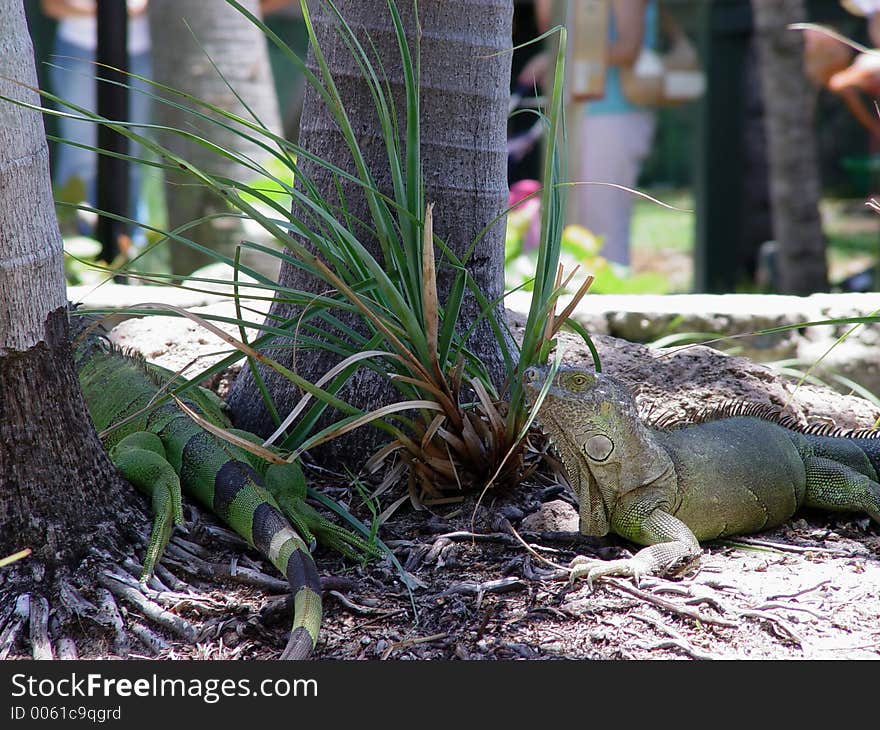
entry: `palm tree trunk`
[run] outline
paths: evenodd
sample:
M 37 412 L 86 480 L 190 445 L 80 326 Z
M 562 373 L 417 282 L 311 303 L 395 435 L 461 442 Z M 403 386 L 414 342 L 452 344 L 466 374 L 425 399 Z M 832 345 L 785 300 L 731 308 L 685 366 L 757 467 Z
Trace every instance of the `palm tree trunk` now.
M 805 20 L 806 14 L 803 0 L 752 0 L 752 6 L 765 111 L 774 237 L 778 246 L 778 289 L 784 294 L 806 294 L 827 289 L 827 270 L 824 239 L 819 211 L 820 187 L 815 137 L 812 126 L 811 96 L 802 65 L 803 41 L 801 33 L 787 28 L 789 24 Z
M 88 549 L 119 535 L 115 525 L 125 510 L 125 499 L 131 493 L 119 479 L 92 426 L 79 386 L 69 342 L 62 246 L 52 198 L 46 141 L 40 113 L 0 100 L 0 556 L 24 547 L 32 548 L 39 563 L 52 569 L 76 566 Z M 37 87 L 33 56 L 21 0 L 0 0 L 0 96 L 39 105 L 39 96 L 25 87 Z
M 246 119 L 253 120 L 245 104 L 272 133 L 280 134 L 281 125 L 265 40 L 261 31 L 233 7 L 222 1 L 186 0 L 153 0 L 149 6 L 155 80 Z M 165 185 L 169 229 L 227 209 L 225 202 L 207 188 L 197 185 L 187 172 L 166 171 Z M 231 130 L 196 118 L 188 111 L 156 102 L 154 115 L 161 124 L 199 134 L 222 148 L 260 161 L 267 155 L 254 144 Z M 172 133 L 162 133 L 159 142 L 198 168 L 245 182 L 255 174 L 195 142 Z M 240 221 L 234 218 L 216 218 L 191 229 L 184 235 L 203 246 L 230 257 L 245 236 Z M 172 272 L 184 275 L 214 261 L 210 256 L 176 242 L 171 249 Z M 255 14 L 259 14 L 259 0 L 242 0 L 242 5 Z M 261 269 L 249 253 L 242 260 Z
M 434 231 L 461 257 L 478 235 L 507 207 L 506 125 L 509 90 L 512 0 L 423 0 L 418 3 L 418 24 L 421 34 L 421 153 L 425 178 L 425 201 L 434 203 Z M 341 94 L 375 180 L 382 191 L 391 192 L 386 152 L 368 88 L 326 9 L 317 1 L 313 12 L 316 35 Z M 389 77 L 401 126 L 405 107 L 400 56 L 386 0 L 337 0 L 336 5 L 348 24 L 374 53 Z M 326 161 L 353 172 L 350 154 L 331 116 L 316 92 L 311 88 L 306 91 L 299 143 Z M 504 223 L 502 219 L 490 227 L 468 262 L 469 272 L 489 301 L 500 300 L 503 291 Z M 247 370 L 238 379 L 229 402 L 241 427 L 265 433 L 271 425 Z M 392 398 L 371 373 L 363 372 L 353 377 L 343 397 L 367 410 Z M 475 332 L 469 344 L 499 384 L 503 368 L 499 348 L 485 321 Z M 298 372 L 313 381 L 333 365 L 324 352 L 299 352 L 296 364 Z M 284 264 L 279 278 L 283 285 L 316 292 L 327 287 L 298 268 Z M 333 442 L 337 457 L 356 459 L 368 452 L 373 444 L 360 429 L 347 443 Z M 336 199 L 335 177 L 322 166 L 303 163 L 304 170 L 327 199 Z M 264 374 L 281 410 L 288 409 L 296 397 L 289 384 L 269 371 Z M 357 186 L 345 185 L 342 191 L 353 219 L 369 220 L 366 204 Z M 480 308 L 473 297 L 467 297 L 458 322 L 463 331 L 480 317 Z M 411 0 L 397 1 L 411 44 L 417 30 Z M 438 288 L 443 302 L 455 273 L 448 267 L 440 268 Z M 294 317 L 290 306 L 275 304 L 269 317 Z M 378 260 L 382 259 L 375 242 L 364 240 Z

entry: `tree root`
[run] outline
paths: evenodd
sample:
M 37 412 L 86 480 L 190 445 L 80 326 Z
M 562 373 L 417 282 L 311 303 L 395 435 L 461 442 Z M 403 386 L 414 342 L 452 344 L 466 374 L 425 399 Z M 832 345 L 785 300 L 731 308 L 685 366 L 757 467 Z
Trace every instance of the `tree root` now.
M 162 578 L 185 591 L 172 591 L 162 579 L 151 580 L 148 585 L 140 585 L 139 578 L 142 568 L 134 560 L 122 560 L 122 567 L 104 567 L 89 581 L 98 583 L 85 598 L 69 576 L 57 575 L 57 596 L 50 601 L 38 593 L 24 592 L 17 595 L 9 590 L 15 583 L 5 580 L 3 602 L 14 607 L 0 615 L 0 660 L 21 655 L 23 649 L 34 659 L 77 659 L 81 653 L 75 633 L 83 633 L 82 639 L 91 636 L 111 651 L 100 653 L 124 657 L 148 657 L 169 651 L 169 642 L 154 630 L 151 625 L 192 645 L 205 633 L 186 619 L 167 610 L 183 608 L 205 614 L 229 613 L 227 602 L 201 596 L 164 568 Z M 106 555 L 98 555 L 98 563 L 90 569 L 109 565 Z M 95 638 L 90 625 L 99 629 L 106 639 Z M 74 635 L 65 633 L 68 628 L 74 629 Z
M 30 640 L 33 658 L 37 660 L 49 660 L 54 659 L 54 654 L 50 640 L 48 624 L 49 616 L 49 603 L 43 596 L 32 596 L 30 602 L 29 620 Z
M 165 629 L 191 643 L 195 642 L 199 634 L 198 629 L 188 621 L 166 610 L 143 594 L 138 588 L 130 584 L 130 577 L 116 572 L 108 571 L 98 575 L 98 582 L 118 599 L 124 600 L 132 605 L 144 616 Z
M 828 620 L 828 616 L 804 606 L 781 602 L 772 598 L 798 596 L 824 585 L 827 580 L 795 593 L 771 598 L 759 606 L 735 606 L 715 595 L 710 595 L 710 591 L 725 590 L 732 587 L 714 585 L 712 581 L 698 582 L 693 579 L 671 582 L 653 576 L 647 577 L 638 587 L 627 581 L 605 575 L 601 580 L 601 585 L 615 592 L 629 595 L 666 613 L 703 624 L 714 624 L 722 627 L 739 628 L 745 620 L 753 620 L 769 627 L 770 631 L 776 638 L 793 643 L 803 650 L 807 647 L 805 640 L 795 629 L 792 623 L 775 614 L 772 610 L 799 611 L 821 620 Z M 656 645 L 641 647 L 646 649 L 667 648 L 676 648 L 694 658 L 718 658 L 694 648 L 681 636 L 671 628 L 660 622 L 635 614 L 635 618 L 653 624 L 670 638 Z M 534 551 L 534 547 L 521 541 L 522 545 L 538 559 L 551 565 L 556 565 Z M 708 613 L 694 608 L 694 604 L 708 604 L 717 613 Z M 669 593 L 684 597 L 683 601 L 676 601 L 661 597 L 661 593 Z M 564 575 L 569 572 L 563 568 L 560 574 Z
M 76 645 L 73 639 L 69 637 L 60 637 L 56 643 L 57 658 L 63 660 L 76 660 L 79 658 Z
M 121 655 L 127 655 L 130 651 L 130 644 L 125 631 L 124 622 L 112 593 L 105 588 L 99 588 L 97 592 L 99 601 L 95 620 L 106 629 L 110 630 L 113 636 L 113 647 L 115 652 Z
M 187 549 L 183 549 L 172 540 L 167 547 L 163 559 L 165 563 L 195 577 L 205 578 L 214 581 L 230 581 L 257 588 L 270 593 L 282 593 L 289 592 L 290 588 L 287 581 L 266 574 L 254 569 L 242 567 L 234 564 L 228 565 L 213 562 L 191 552 Z M 191 542 L 187 546 L 194 546 Z M 204 550 L 203 555 L 208 554 Z
M 723 657 L 712 653 L 703 651 L 696 648 L 684 637 L 678 632 L 662 622 L 645 615 L 639 614 L 633 614 L 634 618 L 649 624 L 662 633 L 667 635 L 670 638 L 650 645 L 642 644 L 643 649 L 650 650 L 672 648 L 678 649 L 690 657 L 699 660 L 711 660 L 722 659 Z
M 132 622 L 128 629 L 150 651 L 152 655 L 157 655 L 168 650 L 169 646 L 165 641 L 146 626 L 138 622 Z
M 30 594 L 25 593 L 19 596 L 16 600 L 14 609 L 0 632 L 0 660 L 5 660 L 18 639 L 19 634 L 28 621 L 30 613 Z

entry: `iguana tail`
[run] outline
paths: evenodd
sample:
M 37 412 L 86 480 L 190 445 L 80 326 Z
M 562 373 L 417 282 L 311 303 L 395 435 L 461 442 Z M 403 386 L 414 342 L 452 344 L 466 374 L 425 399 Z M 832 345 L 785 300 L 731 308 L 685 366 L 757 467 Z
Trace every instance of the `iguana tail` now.
M 261 476 L 248 464 L 238 459 L 231 459 L 220 467 L 216 475 L 212 509 L 237 531 L 248 539 L 288 579 L 294 600 L 294 622 L 287 645 L 281 655 L 282 659 L 306 659 L 314 649 L 322 619 L 322 604 L 320 579 L 307 546 L 282 513 L 271 496 L 262 486 Z

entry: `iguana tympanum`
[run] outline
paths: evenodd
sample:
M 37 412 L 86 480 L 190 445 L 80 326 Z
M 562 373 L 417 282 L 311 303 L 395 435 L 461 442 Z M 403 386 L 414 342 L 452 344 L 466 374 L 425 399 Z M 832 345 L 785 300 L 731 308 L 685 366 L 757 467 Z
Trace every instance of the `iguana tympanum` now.
M 866 513 L 880 523 L 880 433 L 873 431 L 844 432 L 830 428 L 797 430 L 792 422 L 777 418 L 775 423 L 767 409 L 753 406 L 727 407 L 700 423 L 670 428 L 651 428 L 640 422 L 633 397 L 623 385 L 607 375 L 580 368 L 565 367 L 556 372 L 536 417 L 553 442 L 579 502 L 580 532 L 597 537 L 613 532 L 645 547 L 628 559 L 601 561 L 580 557 L 573 560 L 571 579 L 586 576 L 589 582 L 606 575 L 638 576 L 672 571 L 700 558 L 699 541 L 765 530 L 785 522 L 802 506 Z M 527 398 L 533 405 L 549 375 L 549 368 L 532 367 L 523 374 Z
M 359 538 L 323 519 L 295 494 L 299 488 L 305 498 L 305 481 L 298 464 L 272 465 L 203 429 L 170 398 L 156 405 L 169 390 L 169 384 L 182 385 L 171 371 L 152 365 L 109 344 L 102 336 L 84 335 L 76 350 L 79 378 L 89 412 L 115 465 L 129 482 L 152 498 L 153 527 L 145 558 L 143 580 L 149 578 L 171 536 L 174 524 L 182 522 L 181 491 L 195 498 L 259 550 L 289 580 L 294 598 L 293 628 L 281 659 L 304 659 L 313 651 L 322 619 L 321 584 L 304 536 L 311 541 L 314 533 L 344 552 L 348 548 L 370 550 Z M 181 400 L 206 420 L 250 440 L 260 441 L 255 435 L 230 429 L 221 400 L 208 390 L 191 387 Z

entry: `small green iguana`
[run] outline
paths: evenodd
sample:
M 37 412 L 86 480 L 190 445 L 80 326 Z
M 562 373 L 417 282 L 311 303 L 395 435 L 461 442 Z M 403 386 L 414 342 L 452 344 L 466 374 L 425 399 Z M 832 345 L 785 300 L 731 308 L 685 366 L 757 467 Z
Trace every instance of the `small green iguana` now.
M 609 376 L 580 368 L 560 368 L 556 373 L 536 416 L 554 443 L 579 502 L 580 532 L 597 537 L 613 532 L 645 547 L 629 559 L 601 561 L 580 557 L 572 561 L 572 580 L 586 575 L 588 582 L 605 575 L 638 576 L 667 572 L 700 558 L 699 541 L 760 531 L 782 524 L 802 506 L 864 512 L 880 523 L 880 433 L 873 431 L 843 431 L 825 427 L 798 430 L 794 423 L 754 404 L 724 408 L 699 423 L 676 427 L 648 427 L 639 420 L 635 403 L 627 388 Z M 528 400 L 534 404 L 549 375 L 549 367 L 527 369 L 524 378 Z
M 282 659 L 304 659 L 313 651 L 322 619 L 321 584 L 315 565 L 303 535 L 311 542 L 316 534 L 322 541 L 348 554 L 360 550 L 369 554 L 373 549 L 358 537 L 324 519 L 305 502 L 305 480 L 297 463 L 271 464 L 203 429 L 169 398 L 156 405 L 172 384 L 183 384 L 171 371 L 152 365 L 109 344 L 104 337 L 86 334 L 76 348 L 79 378 L 88 409 L 114 464 L 128 481 L 152 498 L 153 527 L 145 559 L 142 581 L 149 579 L 176 525 L 182 523 L 181 491 L 197 500 L 223 520 L 264 555 L 289 580 L 294 598 L 294 622 Z M 230 428 L 220 398 L 203 388 L 190 388 L 181 401 L 211 423 L 259 444 L 258 436 Z

